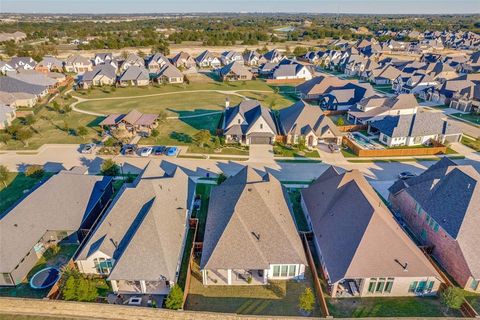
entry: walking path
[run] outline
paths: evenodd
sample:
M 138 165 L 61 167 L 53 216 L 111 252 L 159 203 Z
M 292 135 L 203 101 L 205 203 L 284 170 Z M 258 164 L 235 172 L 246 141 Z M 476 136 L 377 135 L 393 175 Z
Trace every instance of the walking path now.
M 176 94 L 192 93 L 205 92 L 211 92 L 218 93 L 226 95 L 234 95 L 246 100 L 250 99 L 239 92 L 267 93 L 271 93 L 274 91 L 266 90 L 245 89 L 237 90 L 222 90 L 206 89 L 204 90 L 197 90 L 177 91 L 160 93 L 143 95 L 131 96 L 114 97 L 96 98 L 88 99 L 73 95 L 71 96 L 78 101 L 71 104 L 72 110 L 79 113 L 96 116 L 106 116 L 108 115 L 95 112 L 85 110 L 75 107 L 80 103 L 92 101 L 115 100 L 125 100 L 137 98 L 143 98 Z M 177 116 L 167 117 L 167 119 L 177 119 L 190 118 L 201 117 L 219 113 L 222 111 L 216 111 L 218 112 L 206 113 L 198 115 L 186 116 Z M 73 88 L 64 93 L 67 94 L 73 91 Z

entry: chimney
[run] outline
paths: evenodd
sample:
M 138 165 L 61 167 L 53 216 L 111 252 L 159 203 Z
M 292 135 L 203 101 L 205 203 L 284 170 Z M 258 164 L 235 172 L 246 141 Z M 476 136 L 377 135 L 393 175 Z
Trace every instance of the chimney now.
M 225 100 L 225 110 L 228 110 L 230 105 L 230 100 L 228 96 L 227 96 Z

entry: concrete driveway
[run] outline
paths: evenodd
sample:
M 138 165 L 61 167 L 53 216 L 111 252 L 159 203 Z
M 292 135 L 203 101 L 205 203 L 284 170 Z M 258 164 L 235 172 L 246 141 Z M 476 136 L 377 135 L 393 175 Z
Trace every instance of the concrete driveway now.
M 274 161 L 273 145 L 250 145 L 249 148 L 249 162 L 273 163 Z

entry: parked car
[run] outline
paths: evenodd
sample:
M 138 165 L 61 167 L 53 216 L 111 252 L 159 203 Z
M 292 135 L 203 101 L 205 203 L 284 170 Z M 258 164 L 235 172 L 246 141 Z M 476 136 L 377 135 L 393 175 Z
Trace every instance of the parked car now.
M 136 145 L 125 145 L 123 148 L 122 154 L 123 153 L 125 155 L 134 155 L 136 150 L 137 150 L 137 149 Z
M 329 143 L 328 146 L 328 147 L 332 153 L 335 153 L 340 152 L 340 149 L 338 145 L 333 143 Z
M 169 147 L 167 150 L 166 154 L 168 155 L 166 156 L 175 156 L 177 154 L 178 150 L 178 148 L 176 147 Z
M 81 149 L 81 153 L 84 154 L 91 154 L 94 150 L 95 148 L 95 144 L 91 143 L 89 144 L 85 144 Z
M 153 153 L 156 155 L 161 155 L 165 153 L 166 149 L 166 147 L 164 146 L 155 146 L 154 149 Z
M 147 157 L 151 155 L 153 151 L 153 148 L 151 147 L 146 147 L 141 150 L 140 155 L 143 157 Z
M 416 175 L 414 173 L 407 171 L 399 173 L 398 178 L 404 180 L 415 177 Z

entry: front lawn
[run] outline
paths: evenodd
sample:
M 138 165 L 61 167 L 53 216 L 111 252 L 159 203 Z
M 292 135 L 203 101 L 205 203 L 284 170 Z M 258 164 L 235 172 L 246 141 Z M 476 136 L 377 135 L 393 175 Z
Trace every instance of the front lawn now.
M 443 317 L 447 316 L 454 317 L 460 317 L 461 315 L 458 311 L 452 310 L 445 315 L 445 309 L 439 298 L 429 298 L 425 297 L 421 298 L 413 297 L 396 297 L 394 298 L 354 298 L 332 299 L 327 299 L 327 303 L 329 308 L 330 314 L 336 318 L 382 317 Z
M 473 149 L 478 152 L 480 151 L 480 138 L 474 139 L 470 139 L 466 137 L 462 137 L 461 142 L 464 145 Z
M 201 130 L 209 130 L 213 134 L 215 133 L 222 115 L 220 114 L 209 115 L 200 117 L 180 119 L 168 119 L 161 123 L 157 128 L 159 135 L 156 137 L 152 137 L 142 138 L 138 143 L 142 145 L 192 145 L 194 135 Z
M 451 114 L 451 116 L 456 117 L 471 123 L 475 125 L 480 125 L 480 114 L 476 113 L 470 113 L 466 114 L 460 113 L 453 113 L 455 114 Z
M 253 285 L 237 286 L 228 286 L 214 285 L 205 287 L 202 283 L 198 263 L 195 263 L 192 269 L 192 274 L 190 290 L 185 306 L 185 310 L 233 313 L 247 315 L 288 316 L 301 316 L 298 307 L 299 298 L 307 286 L 313 289 L 310 271 L 306 267 L 306 277 L 305 281 L 272 281 L 266 286 Z M 312 316 L 320 317 L 321 313 L 317 304 Z
M 5 187 L 3 183 L 0 186 L 0 218 L 3 212 L 8 209 L 19 200 L 24 196 L 24 193 L 33 188 L 41 181 L 48 178 L 52 175 L 50 173 L 46 173 L 41 177 L 37 177 L 27 176 L 23 173 L 14 172 L 10 172 L 6 183 L 8 187 Z
M 301 151 L 297 148 L 293 146 L 289 146 L 279 143 L 275 143 L 274 148 L 273 146 L 274 155 L 278 157 L 289 157 L 310 158 L 319 158 L 320 156 L 317 150 L 316 149 L 310 150 L 309 150 L 305 148 L 305 150 Z
M 196 145 L 192 145 L 188 147 L 187 152 L 189 153 L 208 154 L 229 155 L 241 155 L 246 156 L 250 155 L 248 149 L 244 147 L 226 146 L 221 147 L 218 151 L 211 147 L 203 147 L 203 148 Z

